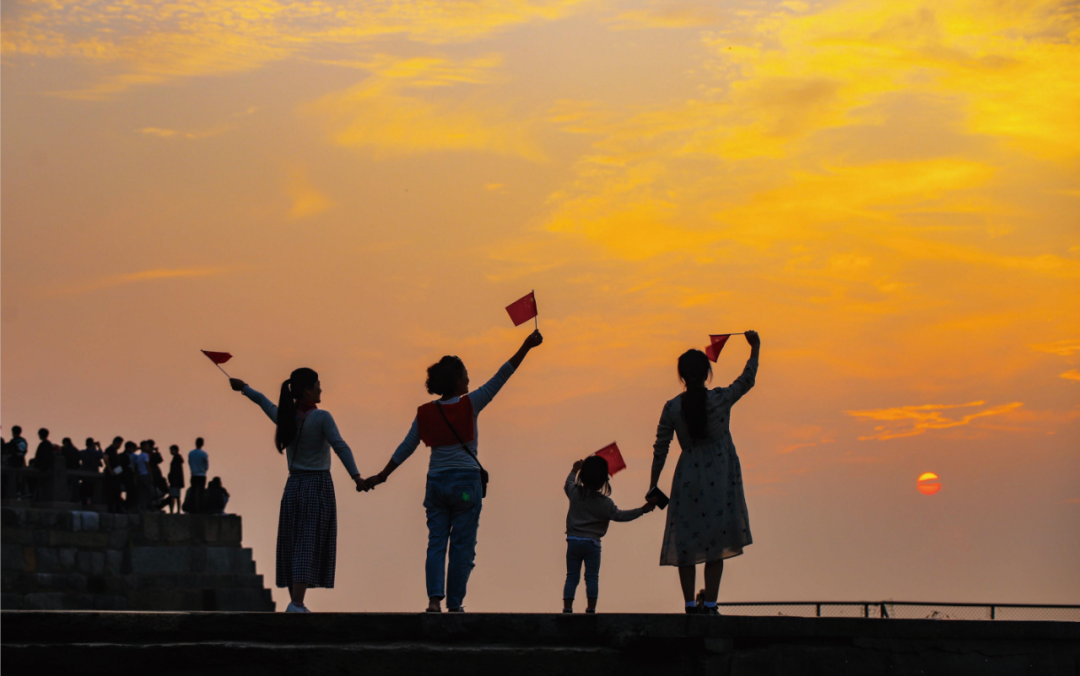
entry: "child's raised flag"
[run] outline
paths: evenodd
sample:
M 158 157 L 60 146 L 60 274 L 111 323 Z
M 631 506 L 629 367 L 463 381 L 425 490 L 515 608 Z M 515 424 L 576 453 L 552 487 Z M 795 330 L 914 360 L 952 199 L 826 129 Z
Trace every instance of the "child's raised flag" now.
M 530 293 L 505 308 L 516 327 L 538 315 L 538 311 L 534 293 L 532 290 Z
M 616 443 L 614 442 L 593 454 L 605 459 L 608 464 L 608 471 L 610 476 L 614 476 L 618 472 L 627 467 Z
M 710 335 L 710 345 L 706 346 L 705 353 L 710 361 L 717 362 L 719 356 L 725 344 L 732 335 L 741 335 L 739 334 L 719 334 L 715 335 Z

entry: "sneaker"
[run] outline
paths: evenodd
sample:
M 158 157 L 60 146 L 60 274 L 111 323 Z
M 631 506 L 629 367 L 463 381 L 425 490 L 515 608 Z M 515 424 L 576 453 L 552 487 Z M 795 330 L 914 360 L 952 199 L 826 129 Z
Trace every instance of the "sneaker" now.
M 464 613 L 465 611 L 464 607 L 459 607 L 457 608 L 448 608 L 447 611 L 449 613 Z
M 697 614 L 701 614 L 703 606 L 693 605 L 695 606 L 685 606 L 685 613 L 690 615 Z
M 310 610 L 303 606 L 298 606 L 290 602 L 287 607 L 285 613 L 310 613 Z
M 562 611 L 563 614 L 573 614 L 574 611 L 572 609 L 568 608 L 564 608 Z
M 595 614 L 597 610 L 593 609 L 586 609 L 585 612 L 587 614 Z
M 710 606 L 703 606 L 703 613 L 706 615 L 719 617 L 721 614 L 717 606 L 708 607 Z

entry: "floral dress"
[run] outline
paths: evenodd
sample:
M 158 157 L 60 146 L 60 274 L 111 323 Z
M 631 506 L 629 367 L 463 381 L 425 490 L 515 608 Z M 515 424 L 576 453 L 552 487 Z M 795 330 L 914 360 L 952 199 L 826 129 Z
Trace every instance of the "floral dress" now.
M 677 436 L 682 450 L 674 474 L 660 561 L 661 565 L 688 566 L 738 556 L 752 541 L 739 461 L 729 428 L 731 407 L 754 386 L 758 364 L 757 358 L 751 358 L 738 378 L 728 387 L 707 391 L 707 411 L 708 439 L 692 440 L 682 413 L 682 396 L 677 396 L 665 404 L 658 427 L 654 451 L 653 469 L 658 472 L 664 467 L 673 435 Z

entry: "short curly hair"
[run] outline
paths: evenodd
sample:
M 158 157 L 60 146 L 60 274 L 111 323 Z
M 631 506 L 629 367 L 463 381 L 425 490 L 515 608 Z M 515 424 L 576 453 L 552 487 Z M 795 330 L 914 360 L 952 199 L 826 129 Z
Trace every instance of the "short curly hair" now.
M 429 393 L 444 396 L 452 393 L 456 390 L 458 381 L 465 372 L 465 366 L 459 357 L 446 355 L 438 362 L 428 367 L 427 372 L 426 388 Z

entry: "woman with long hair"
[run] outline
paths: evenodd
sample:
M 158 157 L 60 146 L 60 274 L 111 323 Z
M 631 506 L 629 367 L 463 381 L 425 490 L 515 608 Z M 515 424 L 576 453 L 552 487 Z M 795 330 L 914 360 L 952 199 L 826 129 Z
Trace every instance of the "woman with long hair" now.
M 463 602 L 474 559 L 479 516 L 486 487 L 487 474 L 478 458 L 477 417 L 516 371 L 529 351 L 544 340 L 537 330 L 526 338 L 520 348 L 485 385 L 470 393 L 468 371 L 457 356 L 445 356 L 427 369 L 427 391 L 440 398 L 420 406 L 409 432 L 382 472 L 365 481 L 365 491 L 380 484 L 415 451 L 422 440 L 431 450 L 424 504 L 426 510 L 429 535 L 425 570 L 429 605 L 426 612 L 441 613 L 441 600 L 446 597 L 449 612 L 464 612 Z
M 312 587 L 333 588 L 335 579 L 337 521 L 335 492 L 330 472 L 330 448 L 334 450 L 359 490 L 362 480 L 349 447 L 342 438 L 331 414 L 316 407 L 321 401 L 321 385 L 318 374 L 310 368 L 295 369 L 282 384 L 277 405 L 239 379 L 230 379 L 230 386 L 259 405 L 276 426 L 275 445 L 279 453 L 286 452 L 289 474 L 280 506 L 276 558 L 276 585 L 289 589 L 291 601 L 285 612 L 310 612 L 304 604 L 306 590 Z
M 682 450 L 673 477 L 660 565 L 677 565 L 687 613 L 719 614 L 716 603 L 725 559 L 740 555 L 752 541 L 739 461 L 729 428 L 731 407 L 755 385 L 761 339 L 755 331 L 746 331 L 745 336 L 751 347 L 751 354 L 741 375 L 729 387 L 705 388 L 713 373 L 705 352 L 690 349 L 678 359 L 678 374 L 686 390 L 665 404 L 657 431 L 650 487 L 656 487 L 664 466 L 673 436 L 677 436 Z M 704 607 L 698 607 L 695 597 L 696 564 L 704 564 Z

